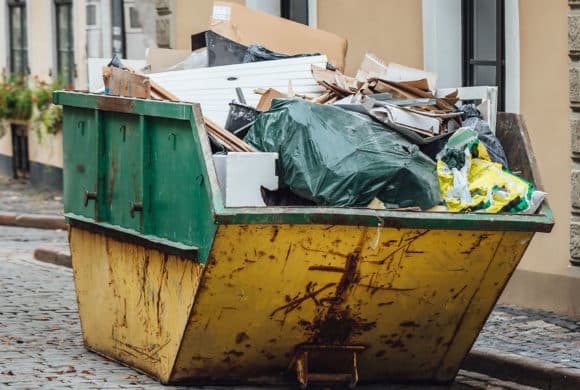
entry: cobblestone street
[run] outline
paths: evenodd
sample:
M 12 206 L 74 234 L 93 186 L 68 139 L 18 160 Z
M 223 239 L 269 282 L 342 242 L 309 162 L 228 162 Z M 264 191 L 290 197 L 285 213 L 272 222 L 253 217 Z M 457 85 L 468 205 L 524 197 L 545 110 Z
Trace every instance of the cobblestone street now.
M 108 389 L 121 388 L 172 389 L 161 385 L 150 378 L 86 350 L 83 346 L 71 270 L 67 268 L 46 264 L 32 260 L 32 251 L 38 245 L 48 242 L 61 243 L 66 242 L 66 232 L 7 227 L 0 227 L 0 387 L 9 389 L 82 388 Z M 554 315 L 500 305 L 494 312 L 477 342 L 478 346 L 494 348 L 559 362 L 564 367 L 578 367 L 580 354 L 580 340 L 578 336 L 578 323 Z M 504 382 L 478 374 L 462 371 L 452 389 L 488 388 L 501 389 L 531 389 L 517 384 Z M 363 389 L 379 389 L 385 386 L 362 386 Z M 404 389 L 416 387 L 392 386 L 393 389 Z

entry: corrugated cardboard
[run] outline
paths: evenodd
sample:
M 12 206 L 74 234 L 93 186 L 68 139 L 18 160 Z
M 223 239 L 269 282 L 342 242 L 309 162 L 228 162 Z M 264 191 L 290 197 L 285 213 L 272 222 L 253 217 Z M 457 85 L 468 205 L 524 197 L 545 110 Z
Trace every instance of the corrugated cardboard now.
M 309 53 L 318 53 L 325 54 L 328 58 L 330 63 L 342 71 L 344 70 L 347 47 L 347 41 L 337 35 L 320 30 L 314 29 L 305 25 L 229 2 L 215 1 L 210 26 L 211 30 L 243 45 L 259 44 L 273 51 L 290 55 Z

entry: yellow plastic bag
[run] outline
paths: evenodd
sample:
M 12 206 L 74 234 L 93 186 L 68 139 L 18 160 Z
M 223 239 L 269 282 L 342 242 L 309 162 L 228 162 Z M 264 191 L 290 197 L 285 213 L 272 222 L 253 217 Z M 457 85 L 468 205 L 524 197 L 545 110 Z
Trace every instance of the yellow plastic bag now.
M 543 191 L 536 191 L 532 184 L 506 170 L 499 164 L 492 162 L 484 146 L 477 138 L 477 133 L 470 129 L 464 128 L 457 131 L 450 139 L 447 145 L 438 158 L 437 169 L 441 193 L 449 211 L 458 212 L 473 211 L 491 213 L 506 212 L 519 213 L 534 213 L 540 205 L 546 195 Z

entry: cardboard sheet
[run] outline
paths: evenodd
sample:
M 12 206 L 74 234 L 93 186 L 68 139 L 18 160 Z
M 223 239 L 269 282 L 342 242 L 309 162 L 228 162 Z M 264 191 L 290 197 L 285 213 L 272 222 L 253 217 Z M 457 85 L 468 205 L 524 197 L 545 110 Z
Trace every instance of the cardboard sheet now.
M 437 78 L 436 74 L 394 63 L 390 63 L 386 64 L 382 59 L 371 53 L 367 53 L 364 58 L 357 73 L 356 78 L 360 81 L 365 81 L 370 78 L 378 78 L 389 81 L 398 82 L 412 81 L 424 79 L 427 80 L 429 90 L 435 91 L 436 87 Z
M 330 63 L 342 71 L 344 70 L 347 47 L 347 41 L 339 36 L 298 23 L 239 5 L 239 4 L 215 0 L 210 29 L 217 33 L 246 46 L 253 44 L 258 44 L 276 52 L 291 55 L 310 53 L 320 53 L 326 55 Z
M 161 48 L 149 48 L 147 51 L 147 56 L 146 60 L 148 65 L 150 66 L 150 72 L 153 73 L 161 72 L 183 61 L 188 58 L 191 54 L 191 50 L 181 50 Z

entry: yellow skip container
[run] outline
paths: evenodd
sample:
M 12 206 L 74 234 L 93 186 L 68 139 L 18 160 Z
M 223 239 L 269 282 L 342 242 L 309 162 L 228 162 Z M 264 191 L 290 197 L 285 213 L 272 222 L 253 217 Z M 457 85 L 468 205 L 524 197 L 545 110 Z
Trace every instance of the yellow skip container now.
M 65 210 L 70 226 L 70 243 L 83 335 L 89 349 L 142 371 L 167 384 L 299 383 L 304 388 L 310 383 L 344 383 L 353 387 L 359 382 L 452 382 L 495 303 L 523 255 L 535 232 L 550 232 L 554 220 L 546 202 L 536 215 L 421 212 L 311 207 L 226 208 L 220 194 L 208 140 L 198 105 L 161 102 L 58 91 L 54 99 L 64 106 L 65 184 Z M 541 188 L 533 154 L 520 116 L 499 113 L 497 133 L 510 159 L 510 167 Z

